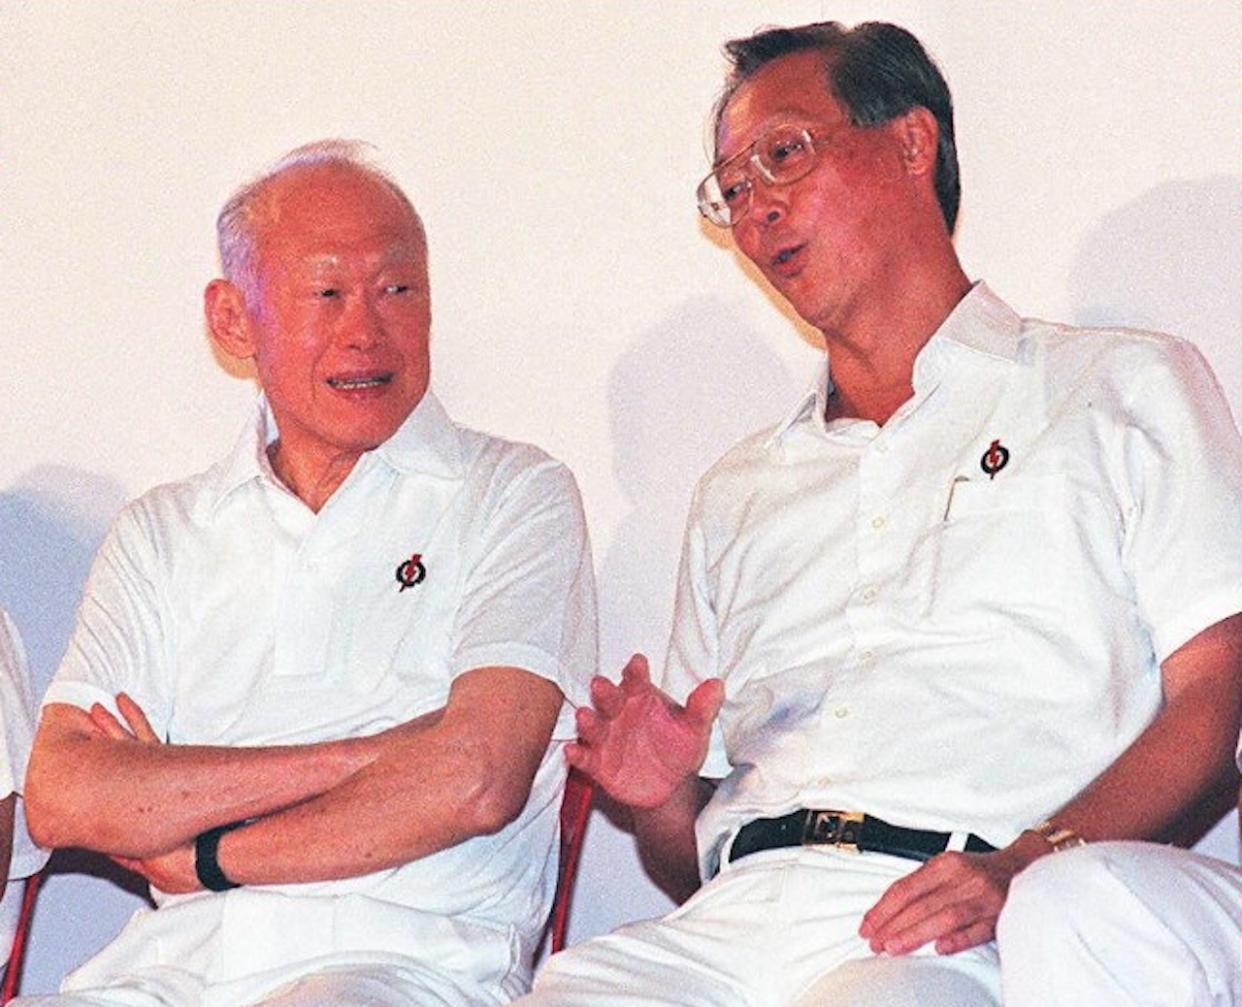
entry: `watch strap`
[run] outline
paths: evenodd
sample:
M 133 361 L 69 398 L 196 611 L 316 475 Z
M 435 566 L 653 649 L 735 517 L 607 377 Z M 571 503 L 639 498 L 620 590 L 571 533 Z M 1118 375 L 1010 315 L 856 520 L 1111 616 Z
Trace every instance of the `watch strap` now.
M 238 822 L 214 827 L 199 834 L 195 839 L 195 872 L 198 879 L 205 889 L 215 892 L 222 892 L 240 887 L 239 884 L 229 879 L 220 866 L 218 859 L 219 845 L 221 838 L 225 833 L 241 826 L 245 822 Z

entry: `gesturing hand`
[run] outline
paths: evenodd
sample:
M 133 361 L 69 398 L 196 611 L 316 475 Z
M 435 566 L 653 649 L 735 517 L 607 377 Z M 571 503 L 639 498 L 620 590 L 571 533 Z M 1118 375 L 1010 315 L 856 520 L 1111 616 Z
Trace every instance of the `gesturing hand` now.
M 663 804 L 686 777 L 697 773 L 706 755 L 712 725 L 723 701 L 723 683 L 718 679 L 707 679 L 691 693 L 682 707 L 651 683 L 646 658 L 635 654 L 622 671 L 620 685 L 597 675 L 591 682 L 591 697 L 594 709 L 583 707 L 577 711 L 578 742 L 566 747 L 568 763 L 592 777 L 611 797 L 630 806 L 651 808 Z

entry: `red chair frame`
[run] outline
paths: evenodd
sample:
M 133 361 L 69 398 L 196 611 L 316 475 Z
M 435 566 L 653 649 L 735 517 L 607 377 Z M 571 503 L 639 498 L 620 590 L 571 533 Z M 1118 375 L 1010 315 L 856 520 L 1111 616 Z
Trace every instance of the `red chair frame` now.
M 594 786 L 592 780 L 571 769 L 567 779 L 560 811 L 560 830 L 558 882 L 549 924 L 550 942 L 549 953 L 555 953 L 565 948 L 569 914 L 582 845 L 594 795 Z
M 9 955 L 7 969 L 0 991 L 0 1005 L 7 1003 L 17 995 L 24 963 L 24 958 L 37 894 L 43 879 L 43 875 L 40 871 L 27 879 L 13 941 Z

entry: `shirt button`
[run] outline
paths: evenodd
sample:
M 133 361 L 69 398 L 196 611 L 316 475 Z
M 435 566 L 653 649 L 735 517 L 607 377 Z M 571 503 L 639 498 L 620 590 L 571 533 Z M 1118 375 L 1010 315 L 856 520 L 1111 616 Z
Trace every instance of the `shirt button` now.
M 877 452 L 884 455 L 888 450 L 888 444 L 884 441 L 878 441 L 875 446 Z
M 878 593 L 876 587 L 870 586 L 861 591 L 862 600 L 869 603 L 875 600 Z
M 839 706 L 834 711 L 834 716 L 838 719 L 845 719 L 849 714 L 850 712 L 847 706 Z
M 881 515 L 877 515 L 872 520 L 871 524 L 874 529 L 879 530 L 885 526 L 886 522 L 885 516 Z
M 865 649 L 860 652 L 860 657 L 863 662 L 870 662 L 874 660 L 875 654 L 873 650 L 869 649 Z

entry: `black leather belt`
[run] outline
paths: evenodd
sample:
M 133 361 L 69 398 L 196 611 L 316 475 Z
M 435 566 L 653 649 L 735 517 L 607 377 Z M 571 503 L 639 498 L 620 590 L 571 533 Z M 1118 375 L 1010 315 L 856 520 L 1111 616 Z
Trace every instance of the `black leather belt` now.
M 899 827 L 862 813 L 831 810 L 800 809 L 780 817 L 755 819 L 740 829 L 728 853 L 729 862 L 762 850 L 807 845 L 832 845 L 865 852 L 877 852 L 920 861 L 924 861 L 946 850 L 951 837 L 950 833 Z M 968 852 L 992 852 L 997 848 L 971 833 L 964 848 Z

